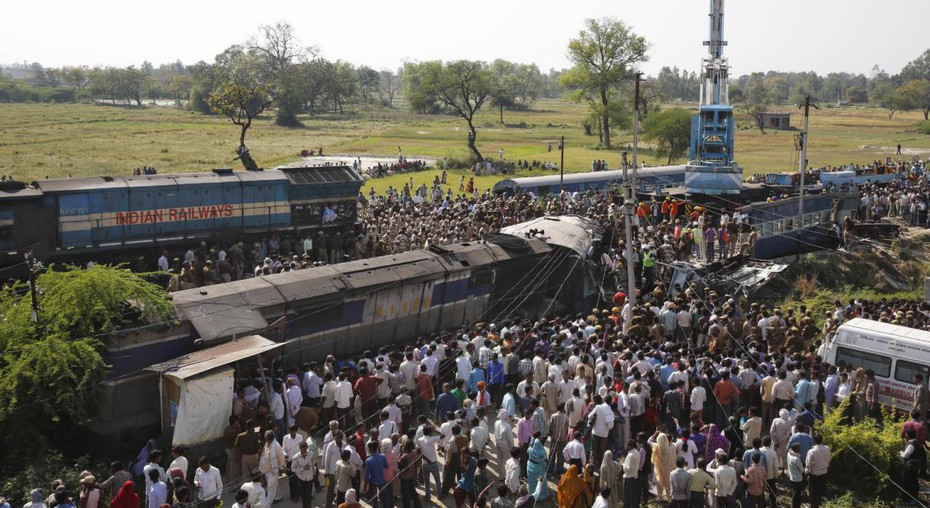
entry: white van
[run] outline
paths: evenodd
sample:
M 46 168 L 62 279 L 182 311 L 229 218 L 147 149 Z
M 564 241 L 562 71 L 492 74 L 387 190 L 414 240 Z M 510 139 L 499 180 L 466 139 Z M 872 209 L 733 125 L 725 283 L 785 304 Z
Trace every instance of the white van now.
M 854 318 L 841 325 L 834 336 L 823 345 L 822 359 L 832 365 L 843 363 L 850 365 L 855 369 L 860 368 L 874 371 L 879 387 L 879 400 L 881 404 L 893 407 L 899 411 L 911 411 L 913 396 L 916 387 L 913 382 L 913 376 L 918 373 L 922 373 L 925 385 L 930 375 L 930 332 L 892 324 L 859 318 Z

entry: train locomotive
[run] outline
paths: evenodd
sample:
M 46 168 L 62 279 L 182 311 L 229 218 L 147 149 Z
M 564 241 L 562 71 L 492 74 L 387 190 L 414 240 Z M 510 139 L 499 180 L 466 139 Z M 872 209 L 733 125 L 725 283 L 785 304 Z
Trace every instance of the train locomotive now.
M 235 172 L 230 169 L 218 169 L 203 173 L 138 175 L 122 177 L 98 177 L 34 181 L 30 184 L 13 181 L 0 182 L 0 265 L 8 266 L 22 261 L 24 253 L 31 252 L 41 261 L 64 261 L 111 253 L 146 252 L 171 245 L 190 244 L 191 240 L 218 239 L 229 242 L 257 237 L 275 232 L 294 232 L 324 228 L 352 227 L 357 221 L 356 200 L 364 179 L 348 166 L 288 166 L 266 171 Z

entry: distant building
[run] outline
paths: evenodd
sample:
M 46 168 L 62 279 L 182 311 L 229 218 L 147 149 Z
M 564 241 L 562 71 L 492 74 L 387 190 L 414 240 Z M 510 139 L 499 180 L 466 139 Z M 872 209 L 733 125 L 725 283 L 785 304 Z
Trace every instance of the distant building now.
M 763 127 L 770 129 L 790 129 L 790 113 L 772 112 L 763 113 Z

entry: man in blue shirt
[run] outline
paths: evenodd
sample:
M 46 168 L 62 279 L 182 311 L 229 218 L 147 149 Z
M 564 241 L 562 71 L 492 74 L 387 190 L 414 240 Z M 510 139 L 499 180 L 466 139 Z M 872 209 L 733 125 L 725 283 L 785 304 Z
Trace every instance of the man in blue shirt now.
M 515 388 L 513 384 L 508 383 L 505 387 L 505 393 L 502 401 L 501 408 L 505 410 L 510 418 L 513 419 L 516 409 L 516 399 L 514 394 Z
M 490 361 L 488 365 L 488 387 L 493 401 L 500 400 L 501 393 L 504 386 L 504 381 L 503 364 L 499 359 L 499 355 L 496 353 L 492 353 Z
M 389 467 L 388 463 L 384 455 L 380 454 L 379 443 L 372 441 L 367 444 L 368 456 L 365 461 L 365 482 L 368 487 L 368 503 L 374 508 L 389 508 L 393 506 L 391 497 L 391 489 L 385 487 L 385 472 Z
M 813 439 L 808 433 L 808 428 L 803 424 L 798 423 L 797 426 L 797 432 L 790 437 L 786 446 L 790 449 L 794 444 L 798 444 L 800 447 L 800 456 L 802 464 L 806 466 L 806 462 L 807 453 L 813 445 Z
M 808 374 L 803 371 L 800 374 L 800 379 L 795 388 L 795 402 L 798 407 L 804 407 L 805 404 L 812 399 L 811 395 L 813 386 L 808 379 Z
M 442 421 L 445 415 L 450 412 L 454 412 L 459 409 L 459 402 L 456 396 L 451 393 L 451 387 L 449 383 L 443 383 L 443 391 L 436 400 L 436 417 L 437 421 Z
M 471 370 L 468 374 L 466 384 L 467 393 L 475 393 L 478 391 L 477 384 L 480 381 L 486 381 L 485 371 L 481 369 L 478 361 L 473 361 Z

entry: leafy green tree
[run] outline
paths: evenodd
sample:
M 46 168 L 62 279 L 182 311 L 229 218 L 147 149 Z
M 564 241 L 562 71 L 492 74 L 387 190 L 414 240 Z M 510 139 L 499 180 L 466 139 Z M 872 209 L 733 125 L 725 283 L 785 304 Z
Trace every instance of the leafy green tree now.
M 379 99 L 382 104 L 389 108 L 393 108 L 393 101 L 396 94 L 401 85 L 401 71 L 395 72 L 387 70 L 381 70 L 379 73 L 379 85 L 378 89 Z
M 0 461 L 25 447 L 35 456 L 51 444 L 59 448 L 73 438 L 75 426 L 92 414 L 94 403 L 93 389 L 104 377 L 106 366 L 100 353 L 99 336 L 118 330 L 170 320 L 173 312 L 166 293 L 158 287 L 149 283 L 140 275 L 121 268 L 98 265 L 86 270 L 74 268 L 64 271 L 46 271 L 37 277 L 38 325 L 32 321 L 31 295 L 22 284 L 15 290 L 6 290 L 0 301 L 0 352 L 0 442 L 5 451 Z
M 477 133 L 474 124 L 474 116 L 491 97 L 491 75 L 486 63 L 478 61 L 459 60 L 445 63 L 439 62 L 407 63 L 404 69 L 404 79 L 406 95 L 413 109 L 417 111 L 427 110 L 436 105 L 447 108 L 465 120 L 468 127 L 468 147 L 479 161 L 485 160 L 476 146 Z
M 897 93 L 912 102 L 914 106 L 921 110 L 926 120 L 930 119 L 930 79 L 922 79 L 911 79 L 898 88 Z
M 353 64 L 338 59 L 334 64 L 332 68 L 332 75 L 326 82 L 327 85 L 326 92 L 328 99 L 332 102 L 334 115 L 344 113 L 344 105 L 352 99 L 357 94 L 359 81 L 357 71 Z
M 518 79 L 516 75 L 516 65 L 511 62 L 502 59 L 498 59 L 490 63 L 491 105 L 499 109 L 500 124 L 504 124 L 504 119 L 503 112 L 504 108 L 511 108 L 516 102 L 516 97 L 518 93 Z
M 372 100 L 373 96 L 379 89 L 381 78 L 378 72 L 367 66 L 360 66 L 357 70 L 358 87 L 359 93 L 366 110 L 367 110 Z
M 773 96 L 772 87 L 766 85 L 766 81 L 764 77 L 761 73 L 754 73 L 749 80 L 742 92 L 735 97 L 731 96 L 731 101 L 738 105 L 746 114 L 753 118 L 761 133 L 765 134 L 764 125 L 764 116 L 773 101 Z
M 668 157 L 667 164 L 671 164 L 673 160 L 678 159 L 686 155 L 690 144 L 691 128 L 691 112 L 677 108 L 656 113 L 647 117 L 643 124 L 643 131 L 646 139 L 656 143 L 656 155 L 660 157 Z
M 241 47 L 233 46 L 217 57 L 217 63 L 219 82 L 215 89 L 208 95 L 207 102 L 213 112 L 227 117 L 236 125 L 240 127 L 239 145 L 236 152 L 246 170 L 253 170 L 258 168 L 245 145 L 245 137 L 255 118 L 272 106 L 275 99 L 270 77 L 259 63 L 259 56 L 253 51 L 244 51 Z
M 857 86 L 852 86 L 845 90 L 846 99 L 851 103 L 856 104 L 864 104 L 869 101 L 869 97 L 866 88 Z
M 892 83 L 889 81 L 876 85 L 871 94 L 872 99 L 877 102 L 879 106 L 888 110 L 888 118 L 893 120 L 893 115 L 899 111 L 906 111 L 914 109 L 915 105 L 912 99 L 894 87 Z
M 568 55 L 573 64 L 572 72 L 564 74 L 560 81 L 563 87 L 586 91 L 580 97 L 596 97 L 601 115 L 602 141 L 606 148 L 611 148 L 610 125 L 610 102 L 617 99 L 616 89 L 619 85 L 634 78 L 634 71 L 637 64 L 648 60 L 647 52 L 649 45 L 643 37 L 637 35 L 622 21 L 610 17 L 599 19 L 586 19 L 585 29 L 579 32 L 578 38 L 570 41 L 568 48 Z
M 272 25 L 260 25 L 259 35 L 250 39 L 246 45 L 250 53 L 255 55 L 255 63 L 267 78 L 266 86 L 272 89 L 277 99 L 276 106 L 275 125 L 291 127 L 302 125 L 297 116 L 303 102 L 300 92 L 299 76 L 294 70 L 294 65 L 302 61 L 314 58 L 319 51 L 315 48 L 303 47 L 294 32 L 294 28 L 286 21 L 279 21 Z

